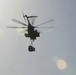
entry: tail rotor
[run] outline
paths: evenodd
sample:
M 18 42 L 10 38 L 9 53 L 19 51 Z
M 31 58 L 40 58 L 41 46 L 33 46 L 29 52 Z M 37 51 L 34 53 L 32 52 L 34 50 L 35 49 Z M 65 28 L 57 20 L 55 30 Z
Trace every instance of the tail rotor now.
M 22 12 L 23 17 L 25 22 L 26 22 L 26 17 L 25 19 L 26 15 Z

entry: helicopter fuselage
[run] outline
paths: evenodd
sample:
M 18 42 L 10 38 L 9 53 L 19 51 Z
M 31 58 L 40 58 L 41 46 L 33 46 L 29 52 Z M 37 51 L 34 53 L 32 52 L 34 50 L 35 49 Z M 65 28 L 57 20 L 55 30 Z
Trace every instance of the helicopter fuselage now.
M 41 36 L 38 34 L 40 34 L 36 29 L 35 31 L 34 26 L 31 25 L 27 16 L 26 16 L 28 23 L 27 35 L 25 32 L 25 36 L 27 37 L 31 37 L 29 38 L 34 41 L 35 40 L 37 39 L 35 38 Z

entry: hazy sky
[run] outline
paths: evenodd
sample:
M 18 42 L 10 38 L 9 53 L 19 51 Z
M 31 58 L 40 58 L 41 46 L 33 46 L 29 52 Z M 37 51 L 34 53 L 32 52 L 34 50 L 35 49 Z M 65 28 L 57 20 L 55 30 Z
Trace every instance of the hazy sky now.
M 76 75 L 76 1 L 74 0 L 0 0 L 0 75 Z M 45 26 L 50 25 L 48 26 L 53 25 L 58 27 L 52 31 L 48 33 L 41 34 L 41 37 L 37 39 L 34 43 L 34 48 L 35 46 L 36 50 L 37 51 L 29 53 L 31 52 L 28 51 L 28 46 L 30 45 L 30 41 L 29 39 L 24 37 L 25 36 L 19 33 L 18 33 L 16 29 L 9 29 L 5 27 L 8 26 L 20 26 L 20 25 L 11 21 L 12 18 L 15 18 L 23 22 L 24 22 L 22 15 L 22 10 L 25 14 L 30 15 L 34 15 L 39 17 L 36 20 L 35 25 L 39 24 L 46 21 L 47 20 L 51 19 L 55 19 L 55 21 L 51 23 L 46 24 Z

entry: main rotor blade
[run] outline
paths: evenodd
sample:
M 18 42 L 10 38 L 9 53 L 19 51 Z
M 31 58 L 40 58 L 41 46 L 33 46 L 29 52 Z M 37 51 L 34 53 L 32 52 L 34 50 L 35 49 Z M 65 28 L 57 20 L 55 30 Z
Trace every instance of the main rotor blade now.
M 28 28 L 26 27 L 22 27 L 10 26 L 6 26 L 9 28 Z
M 29 26 L 28 25 L 24 23 L 19 21 L 20 20 L 14 19 L 11 20 L 17 23 L 21 24 L 25 26 Z
M 51 28 L 50 30 L 46 31 L 41 31 L 37 30 L 41 33 L 47 33 L 52 31 L 56 28 Z
M 49 27 L 34 27 L 37 28 L 58 28 L 55 26 L 51 26 Z
M 22 30 L 24 31 L 20 31 L 19 33 L 24 33 L 28 30 Z
M 37 17 L 39 16 L 28 16 L 28 18 Z
M 37 27 L 50 22 L 54 21 L 56 20 L 52 19 L 50 20 L 49 20 L 45 22 L 35 26 L 36 27 Z

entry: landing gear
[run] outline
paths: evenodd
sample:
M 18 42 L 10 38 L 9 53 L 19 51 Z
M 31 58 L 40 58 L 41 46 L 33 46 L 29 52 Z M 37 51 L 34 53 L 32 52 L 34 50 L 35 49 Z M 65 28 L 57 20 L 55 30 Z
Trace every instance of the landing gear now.
M 31 52 L 35 51 L 35 47 L 34 49 L 33 45 L 32 41 L 33 42 L 31 39 L 31 44 L 28 48 L 29 52 Z

